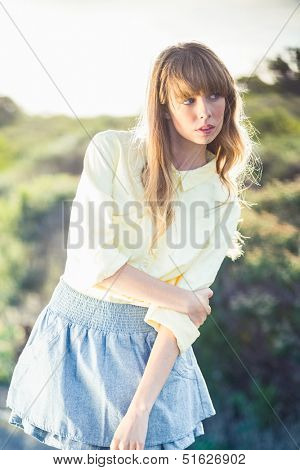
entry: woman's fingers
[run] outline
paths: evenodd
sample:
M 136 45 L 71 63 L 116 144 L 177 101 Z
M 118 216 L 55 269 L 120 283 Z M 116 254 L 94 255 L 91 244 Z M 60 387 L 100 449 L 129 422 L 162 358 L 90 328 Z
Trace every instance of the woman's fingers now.
M 113 439 L 110 446 L 110 450 L 117 450 L 118 448 L 118 442 L 115 440 L 117 439 Z
M 129 449 L 130 450 L 136 450 L 136 442 L 132 442 L 134 441 L 130 442 Z
M 206 310 L 207 314 L 211 314 L 211 307 L 210 307 L 208 299 L 209 299 L 213 296 L 213 292 L 209 287 L 207 290 L 207 299 Z
M 209 300 L 213 295 L 212 289 L 208 288 L 204 288 L 202 289 L 198 289 L 194 291 L 196 295 L 198 302 L 195 302 L 194 310 L 189 314 L 191 319 L 198 328 L 204 323 L 208 315 L 210 315 L 212 310 L 209 304 Z
M 134 441 L 133 441 L 129 443 L 125 443 L 121 441 L 119 443 L 115 442 L 110 446 L 110 450 L 143 450 L 144 448 L 144 444 Z

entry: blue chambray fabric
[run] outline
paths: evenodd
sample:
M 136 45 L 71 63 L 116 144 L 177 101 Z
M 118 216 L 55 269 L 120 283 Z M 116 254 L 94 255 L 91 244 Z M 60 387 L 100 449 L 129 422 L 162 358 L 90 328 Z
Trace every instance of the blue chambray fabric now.
M 5 405 L 12 409 L 8 422 L 47 445 L 60 449 L 71 449 L 84 450 L 109 448 L 115 431 L 126 412 L 139 384 L 157 335 L 157 331 L 143 320 L 148 307 L 109 302 L 88 296 L 74 289 L 60 278 L 49 302 L 39 314 L 26 344 L 19 357 L 12 376 Z M 193 443 L 196 437 L 204 434 L 203 420 L 216 414 L 209 392 L 193 351 L 191 347 L 178 357 L 149 415 L 149 424 L 144 449 L 151 450 L 185 449 Z

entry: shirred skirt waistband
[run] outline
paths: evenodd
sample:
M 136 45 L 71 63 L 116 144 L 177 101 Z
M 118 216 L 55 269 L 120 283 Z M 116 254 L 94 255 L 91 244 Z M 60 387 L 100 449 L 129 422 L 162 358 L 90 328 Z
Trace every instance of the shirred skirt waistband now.
M 153 332 L 153 328 L 144 321 L 145 316 L 147 311 L 147 307 L 137 306 L 132 304 L 128 304 L 112 302 L 91 297 L 81 293 L 74 289 L 61 278 L 52 295 L 50 302 L 51 310 L 56 314 L 64 317 L 75 323 L 79 324 L 88 328 L 95 328 L 107 333 L 112 331 L 128 333 L 139 332 L 144 333 Z

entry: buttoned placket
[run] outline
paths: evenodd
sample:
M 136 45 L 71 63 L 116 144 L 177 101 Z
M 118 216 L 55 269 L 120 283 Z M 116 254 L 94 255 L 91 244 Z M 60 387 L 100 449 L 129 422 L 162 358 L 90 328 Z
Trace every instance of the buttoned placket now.
M 174 181 L 175 188 L 177 193 L 179 192 L 186 191 L 192 188 L 198 184 L 202 181 L 214 171 L 216 167 L 216 158 L 214 158 L 205 165 L 201 167 L 197 168 L 193 170 L 182 171 L 178 171 L 172 163 L 173 171 L 175 176 Z M 143 270 L 147 270 L 150 266 L 153 261 L 150 254 L 142 259 L 138 266 Z M 153 249 L 153 253 L 157 253 L 158 249 Z

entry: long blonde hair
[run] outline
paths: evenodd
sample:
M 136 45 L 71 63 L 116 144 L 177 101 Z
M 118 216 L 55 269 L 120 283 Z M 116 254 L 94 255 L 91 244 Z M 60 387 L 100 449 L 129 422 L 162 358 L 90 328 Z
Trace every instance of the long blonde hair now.
M 176 98 L 183 100 L 202 93 L 209 95 L 217 92 L 225 98 L 225 106 L 223 126 L 220 132 L 214 140 L 207 145 L 207 150 L 213 153 L 216 157 L 216 166 L 218 174 L 228 190 L 228 198 L 233 190 L 239 195 L 242 191 L 245 178 L 251 165 L 249 164 L 253 149 L 251 135 L 255 130 L 251 123 L 246 121 L 243 109 L 243 102 L 237 85 L 224 64 L 211 49 L 199 42 L 193 41 L 169 46 L 160 53 L 154 62 L 147 89 L 147 99 L 145 108 L 140 115 L 137 125 L 132 128 L 134 132 L 132 142 L 138 142 L 147 159 L 141 173 L 141 178 L 144 188 L 144 200 L 155 227 L 150 248 L 151 253 L 157 239 L 161 236 L 172 222 L 174 217 L 173 200 L 175 188 L 175 183 L 172 178 L 172 158 L 169 131 L 165 115 L 170 102 L 171 90 Z M 241 247 L 243 243 L 242 235 L 238 232 L 239 253 L 237 257 L 243 253 Z

